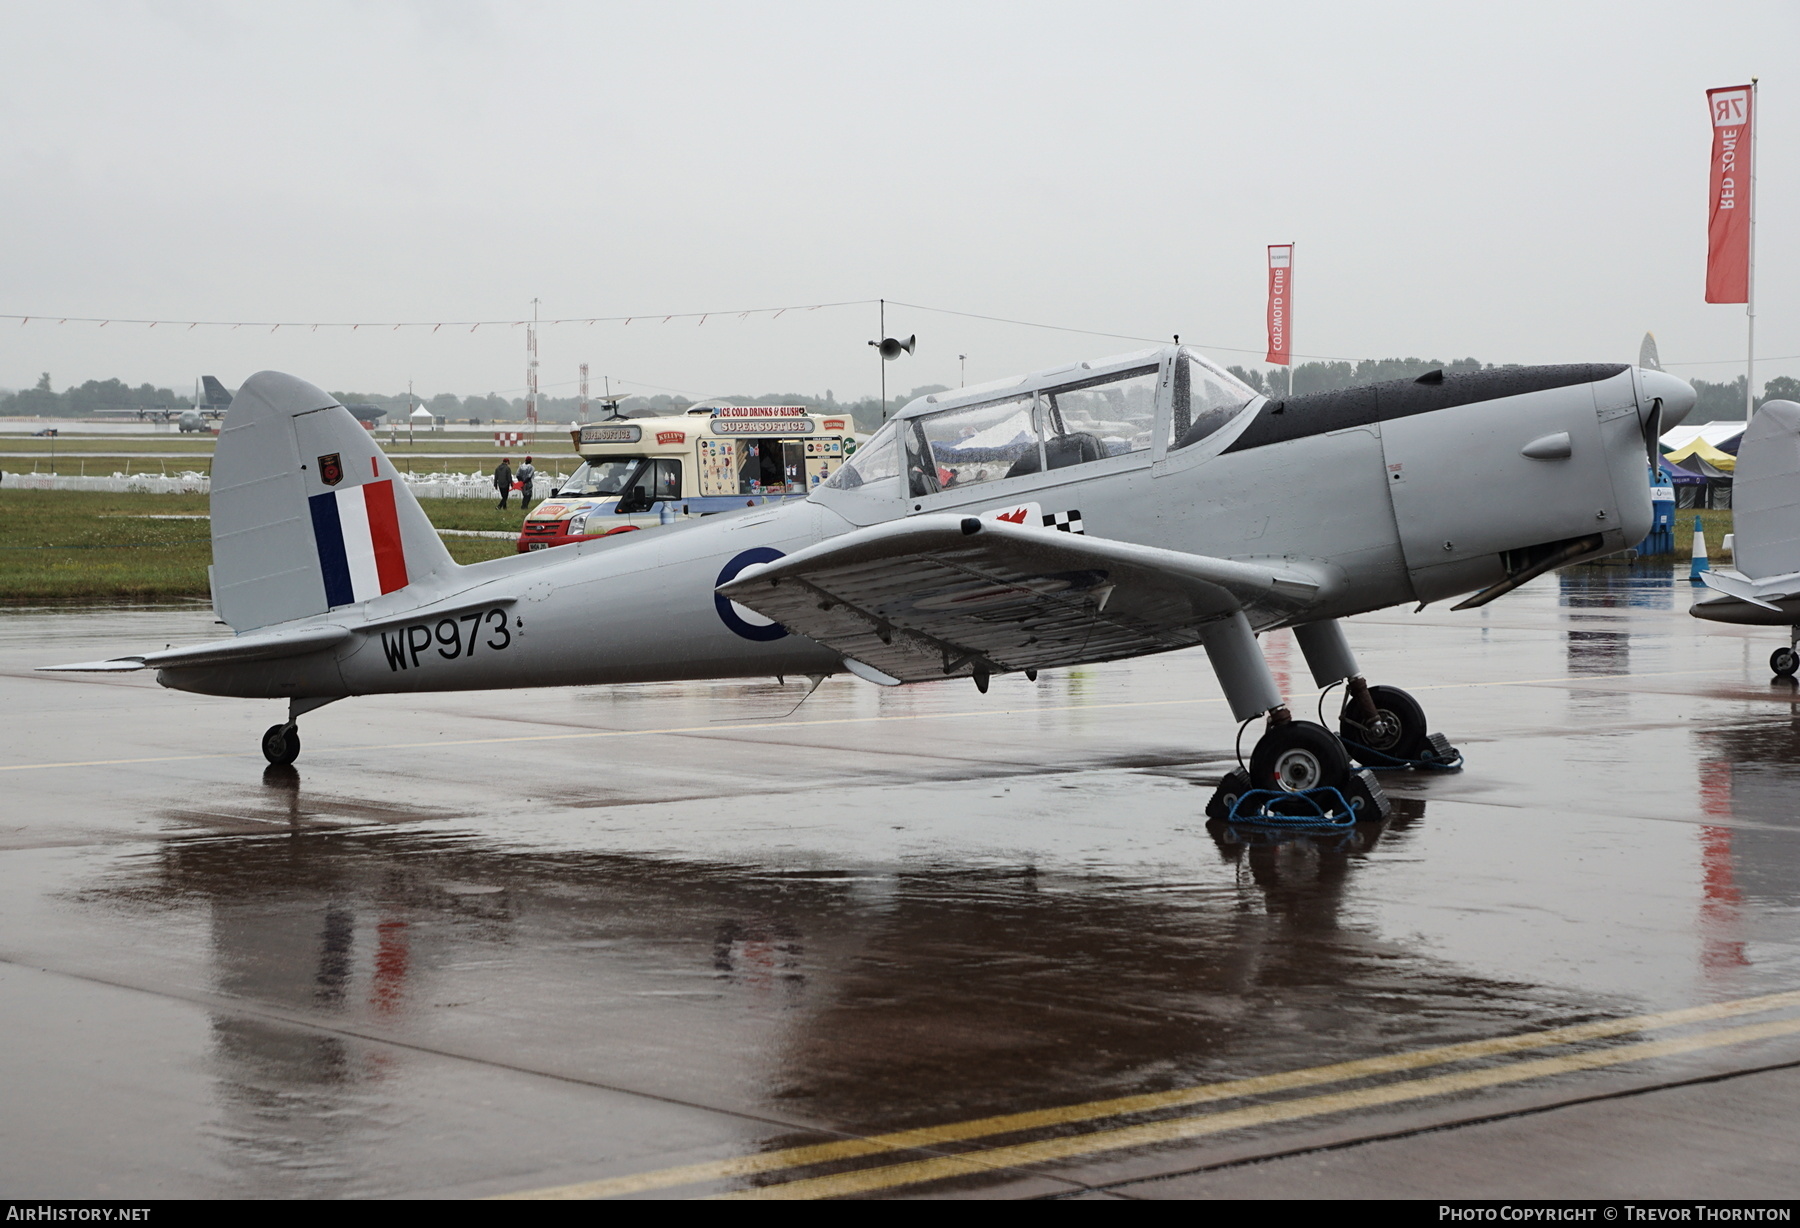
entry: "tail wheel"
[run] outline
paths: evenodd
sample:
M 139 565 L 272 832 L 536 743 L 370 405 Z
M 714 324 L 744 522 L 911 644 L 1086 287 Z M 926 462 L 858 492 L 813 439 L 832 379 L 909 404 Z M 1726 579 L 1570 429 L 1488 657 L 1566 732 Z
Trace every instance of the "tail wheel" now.
M 1323 787 L 1343 788 L 1351 776 L 1348 756 L 1341 742 L 1324 727 L 1312 722 L 1290 721 L 1272 728 L 1255 745 L 1249 764 L 1251 786 L 1256 789 L 1296 792 Z
M 300 751 L 300 741 L 297 727 L 292 724 L 279 724 L 270 727 L 262 737 L 262 750 L 269 763 L 276 765 L 290 765 L 296 760 Z
M 1397 687 L 1379 685 L 1368 688 L 1376 710 L 1375 720 L 1366 720 L 1354 701 L 1347 701 L 1340 718 L 1340 735 L 1345 739 L 1396 759 L 1418 760 L 1427 748 L 1429 733 L 1422 707 L 1409 693 Z
M 1791 647 L 1777 649 L 1771 656 L 1769 662 L 1771 670 L 1778 676 L 1793 677 L 1800 669 L 1800 653 Z

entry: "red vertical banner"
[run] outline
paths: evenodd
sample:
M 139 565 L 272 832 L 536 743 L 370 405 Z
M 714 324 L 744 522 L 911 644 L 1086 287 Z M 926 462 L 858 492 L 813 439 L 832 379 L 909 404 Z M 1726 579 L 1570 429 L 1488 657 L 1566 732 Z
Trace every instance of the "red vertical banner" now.
M 1751 227 L 1751 164 L 1752 86 L 1745 85 L 1706 91 L 1713 132 L 1711 163 L 1707 269 L 1705 301 L 1712 303 L 1748 303 L 1749 294 Z
M 1288 365 L 1290 361 L 1290 331 L 1291 321 L 1293 244 L 1268 246 L 1268 290 L 1267 327 L 1268 347 L 1265 361 L 1272 364 Z

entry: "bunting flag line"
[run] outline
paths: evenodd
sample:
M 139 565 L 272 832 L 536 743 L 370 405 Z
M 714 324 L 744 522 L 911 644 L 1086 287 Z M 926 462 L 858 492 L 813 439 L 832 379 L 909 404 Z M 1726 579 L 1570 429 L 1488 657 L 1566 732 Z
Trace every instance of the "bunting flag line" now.
M 33 322 L 44 324 L 144 325 L 148 327 L 184 325 L 190 330 L 198 327 L 245 328 L 266 328 L 272 333 L 280 328 L 339 329 L 385 328 L 391 331 L 409 328 L 423 328 L 435 332 L 446 326 L 468 326 L 470 333 L 484 326 L 524 327 L 532 321 L 521 319 L 438 321 L 271 321 L 176 320 L 112 317 L 60 317 L 39 313 L 28 315 L 0 312 L 0 320 L 17 320 L 21 327 Z M 710 315 L 736 314 L 740 319 L 765 314 L 777 319 L 782 313 L 873 305 L 879 300 L 871 299 L 756 308 L 730 312 L 713 311 L 674 313 L 663 316 L 663 322 L 685 319 L 705 320 Z M 537 321 L 539 326 L 614 323 L 628 324 L 634 319 L 653 315 L 639 312 L 632 315 L 567 317 Z

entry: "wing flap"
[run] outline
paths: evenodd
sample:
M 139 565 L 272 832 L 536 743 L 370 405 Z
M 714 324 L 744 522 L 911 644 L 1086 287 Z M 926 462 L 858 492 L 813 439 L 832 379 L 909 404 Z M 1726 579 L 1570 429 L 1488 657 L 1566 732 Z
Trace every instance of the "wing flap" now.
M 857 531 L 746 571 L 718 590 L 721 594 L 884 674 L 906 681 L 1064 666 L 1169 650 L 1199 643 L 1199 626 L 1250 604 L 1300 606 L 1317 599 L 1327 580 L 1293 567 L 1277 568 L 968 517 L 935 514 Z

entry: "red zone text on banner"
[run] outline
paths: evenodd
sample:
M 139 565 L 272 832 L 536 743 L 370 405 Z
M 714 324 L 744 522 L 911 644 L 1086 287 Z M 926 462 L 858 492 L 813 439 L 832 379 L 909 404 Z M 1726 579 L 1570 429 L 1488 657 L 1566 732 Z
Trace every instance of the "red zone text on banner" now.
M 1751 137 L 1753 87 L 1744 85 L 1706 91 L 1713 133 L 1710 184 L 1707 267 L 1705 301 L 1711 303 L 1748 303 L 1749 295 L 1751 224 Z
M 1268 346 L 1265 361 L 1272 364 L 1288 365 L 1290 361 L 1291 288 L 1293 244 L 1268 246 L 1268 292 L 1267 325 Z

